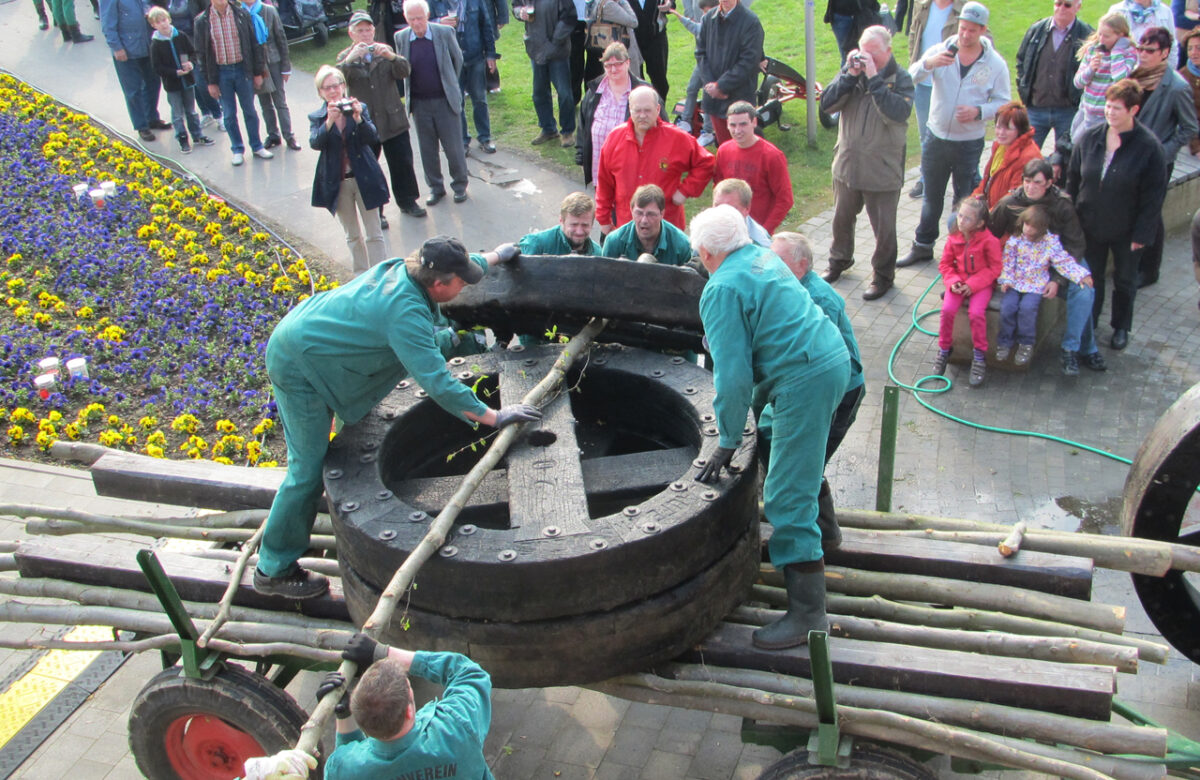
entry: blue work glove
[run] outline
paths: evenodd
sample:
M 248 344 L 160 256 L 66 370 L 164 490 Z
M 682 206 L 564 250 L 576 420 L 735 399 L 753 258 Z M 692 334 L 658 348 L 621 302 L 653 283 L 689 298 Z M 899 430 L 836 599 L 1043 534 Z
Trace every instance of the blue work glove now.
M 345 678 L 340 672 L 332 671 L 323 678 L 316 691 L 316 698 L 319 704 L 328 693 L 345 685 Z M 344 690 L 343 694 L 334 709 L 335 716 L 344 719 L 350 717 L 349 690 Z
M 359 632 L 354 635 L 347 643 L 342 653 L 342 658 L 356 664 L 358 672 L 360 675 L 376 661 L 385 659 L 388 654 L 388 646 L 377 642 L 366 634 Z
M 496 419 L 495 428 L 500 429 L 516 423 L 530 422 L 542 419 L 542 413 L 540 409 L 529 404 L 519 403 L 503 407 L 496 412 Z
M 694 478 L 697 482 L 710 483 L 718 479 L 722 468 L 728 466 L 736 449 L 719 446 L 708 459 L 707 463 L 703 466 Z
M 518 257 L 520 253 L 518 246 L 512 243 L 506 243 L 498 246 L 493 250 L 498 256 L 500 261 L 505 263 L 510 262 Z

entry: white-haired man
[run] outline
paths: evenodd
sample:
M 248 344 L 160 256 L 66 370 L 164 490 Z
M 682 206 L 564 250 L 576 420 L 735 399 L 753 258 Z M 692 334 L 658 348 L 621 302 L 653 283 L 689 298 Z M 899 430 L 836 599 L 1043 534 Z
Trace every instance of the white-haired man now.
M 460 80 L 463 59 L 454 28 L 429 21 L 429 7 L 425 0 L 406 0 L 403 7 L 409 27 L 395 34 L 395 50 L 410 63 L 410 75 L 404 79 L 405 91 L 409 98 L 409 109 L 414 119 L 425 178 L 430 191 L 425 203 L 432 206 L 444 199 L 446 192 L 438 150 L 439 144 L 447 158 L 455 204 L 467 200 L 468 171 L 461 127 L 462 95 Z
M 897 254 L 896 214 L 904 176 L 908 119 L 913 107 L 914 86 L 910 75 L 898 66 L 892 52 L 891 35 L 884 26 L 875 25 L 863 30 L 858 49 L 851 51 L 839 76 L 822 95 L 822 108 L 828 113 L 842 112 L 832 169 L 835 199 L 829 266 L 822 276 L 827 283 L 835 282 L 853 263 L 855 225 L 858 213 L 865 207 L 875 238 L 875 247 L 872 259 L 873 279 L 862 298 L 875 301 L 893 286 Z
M 764 485 L 765 517 L 775 528 L 768 547 L 772 564 L 783 572 L 788 600 L 785 616 L 753 633 L 753 644 L 764 649 L 782 649 L 806 643 L 809 630 L 828 630 L 821 535 L 817 523 L 819 494 L 831 419 L 848 386 L 850 357 L 838 329 L 815 303 L 786 265 L 773 253 L 751 243 L 743 216 L 727 203 L 703 211 L 690 223 L 691 245 L 710 274 L 701 297 L 700 311 L 713 364 L 719 445 L 696 476 L 699 482 L 715 482 L 741 443 L 747 414 L 753 402 L 758 412 L 767 402 L 773 406 L 773 454 Z

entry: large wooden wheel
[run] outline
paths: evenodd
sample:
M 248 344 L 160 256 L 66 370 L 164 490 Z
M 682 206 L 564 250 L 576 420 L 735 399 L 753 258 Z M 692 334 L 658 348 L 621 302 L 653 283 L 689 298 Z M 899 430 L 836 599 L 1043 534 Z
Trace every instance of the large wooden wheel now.
M 1200 482 L 1200 387 L 1199 383 L 1190 389 L 1164 413 L 1143 443 L 1134 461 L 1125 485 L 1122 530 L 1125 535 L 1175 542 L 1195 546 L 1200 545 L 1200 502 L 1196 498 L 1196 489 Z M 1200 581 L 1198 575 L 1171 570 L 1163 577 L 1133 575 L 1133 583 L 1143 606 L 1154 624 L 1168 642 L 1194 662 L 1200 663 Z
M 605 641 L 602 656 L 582 652 L 566 667 L 525 663 L 526 672 L 498 676 L 497 685 L 566 684 L 644 666 L 647 659 L 664 660 L 706 634 L 747 591 L 753 576 L 749 536 L 757 536 L 757 484 L 754 428 L 750 419 L 730 472 L 712 486 L 693 481 L 696 465 L 717 447 L 711 374 L 682 359 L 625 347 L 598 347 L 567 380 L 569 390 L 545 406 L 542 424 L 530 425 L 466 507 L 441 551 L 421 569 L 408 595 L 410 634 L 397 636 L 437 638 L 439 647 L 478 648 L 500 645 L 515 656 L 536 657 L 538 647 L 559 646 L 563 649 L 638 623 L 659 637 L 659 653 L 639 638 L 616 667 L 605 659 L 621 652 L 620 642 Z M 370 416 L 340 433 L 326 462 L 325 480 L 351 612 L 363 616 L 483 451 L 478 431 L 442 412 L 414 383 L 402 383 Z M 451 360 L 451 368 L 493 405 L 519 400 L 548 370 L 559 350 L 550 346 Z M 666 612 L 683 610 L 687 593 L 705 603 L 684 621 L 663 622 Z M 496 678 L 502 659 L 488 667 Z

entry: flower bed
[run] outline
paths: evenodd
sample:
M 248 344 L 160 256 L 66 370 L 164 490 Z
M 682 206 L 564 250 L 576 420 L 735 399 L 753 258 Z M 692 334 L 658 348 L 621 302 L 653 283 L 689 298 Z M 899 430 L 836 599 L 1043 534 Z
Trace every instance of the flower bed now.
M 75 113 L 12 77 L 0 74 L 0 289 L 5 305 L 0 308 L 0 454 L 35 455 L 60 439 L 93 442 L 159 457 L 200 458 L 250 465 L 272 465 L 284 455 L 282 432 L 275 430 L 275 415 L 263 354 L 270 331 L 289 308 L 313 292 L 334 286 L 323 276 L 312 277 L 304 260 L 253 224 L 249 217 L 99 128 L 85 115 Z M 116 182 L 115 194 L 98 207 L 90 197 L 77 198 L 72 186 L 83 182 L 93 189 L 103 180 Z M 53 386 L 40 393 L 34 382 L 46 357 L 58 358 L 61 368 Z M 72 378 L 65 367 L 68 360 L 85 357 L 89 376 Z

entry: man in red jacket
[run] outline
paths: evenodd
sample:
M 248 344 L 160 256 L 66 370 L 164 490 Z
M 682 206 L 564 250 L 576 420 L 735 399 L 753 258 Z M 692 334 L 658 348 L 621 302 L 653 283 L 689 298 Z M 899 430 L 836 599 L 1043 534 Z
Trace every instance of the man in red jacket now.
M 716 159 L 690 135 L 662 120 L 659 115 L 660 99 L 652 87 L 643 86 L 632 90 L 629 99 L 630 120 L 611 131 L 601 150 L 596 192 L 597 218 L 603 235 L 632 219 L 629 204 L 634 190 L 645 184 L 655 184 L 662 188 L 668 200 L 664 218 L 681 229 L 685 228 L 684 201 L 701 194 L 712 177 Z
M 753 105 L 745 101 L 737 101 L 727 109 L 726 123 L 732 139 L 721 144 L 717 151 L 714 181 L 719 182 L 728 178 L 742 179 L 749 184 L 754 195 L 749 214 L 771 234 L 777 230 L 793 205 L 794 199 L 786 157 L 781 150 L 755 133 L 757 114 Z

